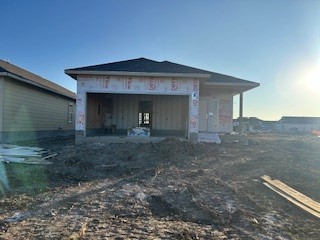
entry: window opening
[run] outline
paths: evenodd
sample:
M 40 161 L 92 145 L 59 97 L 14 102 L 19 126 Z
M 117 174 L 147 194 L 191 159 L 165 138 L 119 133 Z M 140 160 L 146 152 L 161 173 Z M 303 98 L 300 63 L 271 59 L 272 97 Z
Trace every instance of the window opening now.
M 68 109 L 68 123 L 72 123 L 73 121 L 73 103 L 69 102 Z

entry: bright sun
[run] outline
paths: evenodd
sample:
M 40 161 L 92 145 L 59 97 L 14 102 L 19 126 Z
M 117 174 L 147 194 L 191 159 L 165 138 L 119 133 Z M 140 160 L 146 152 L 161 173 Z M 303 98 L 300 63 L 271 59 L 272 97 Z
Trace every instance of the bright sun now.
M 308 88 L 310 90 L 313 92 L 320 94 L 320 65 L 308 73 L 305 80 L 305 81 Z

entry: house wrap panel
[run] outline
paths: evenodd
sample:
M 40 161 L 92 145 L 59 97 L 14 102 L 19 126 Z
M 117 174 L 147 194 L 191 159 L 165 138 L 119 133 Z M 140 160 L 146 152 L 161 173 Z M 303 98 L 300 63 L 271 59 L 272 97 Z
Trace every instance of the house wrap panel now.
M 206 109 L 200 109 L 200 115 L 206 114 L 207 122 L 207 126 L 205 127 L 206 131 L 213 132 L 231 132 L 233 129 L 233 118 L 232 120 L 233 112 L 233 99 L 232 95 L 227 95 L 229 94 L 215 92 L 211 94 L 202 94 L 199 100 L 207 102 Z
M 219 131 L 222 132 L 232 132 L 233 128 L 233 97 L 231 96 L 224 96 L 219 100 L 218 111 L 218 115 Z
M 72 123 L 68 123 L 68 110 L 70 101 L 69 100 L 29 85 L 7 78 L 6 78 L 4 83 L 5 89 L 4 111 L 3 124 L 3 131 L 7 132 L 14 131 L 32 131 L 55 130 L 61 128 L 64 130 L 74 130 L 74 118 Z M 73 105 L 73 113 L 75 113 L 74 104 Z
M 123 121 L 125 117 L 123 111 L 127 109 L 123 105 L 124 103 L 122 94 L 139 94 L 140 100 L 141 102 L 143 98 L 147 99 L 153 96 L 168 95 L 172 95 L 177 96 L 181 95 L 189 97 L 189 106 L 188 113 L 190 117 L 188 125 L 189 132 L 197 132 L 198 128 L 198 114 L 199 92 L 199 79 L 193 78 L 181 78 L 159 77 L 140 77 L 134 76 L 130 77 L 118 76 L 99 76 L 87 75 L 78 78 L 77 101 L 77 113 L 76 130 L 85 131 L 87 126 L 84 118 L 86 111 L 86 93 L 110 93 L 119 94 L 119 100 L 117 97 L 116 120 L 117 129 L 126 129 L 128 126 L 127 122 Z M 174 113 L 168 99 L 164 97 L 165 105 L 163 105 L 163 101 L 161 101 L 160 112 L 161 110 L 161 121 L 159 126 L 158 123 L 154 129 L 159 130 L 157 129 L 160 125 L 160 130 L 175 130 L 172 121 L 172 116 L 168 115 Z M 159 118 L 156 113 L 156 123 Z

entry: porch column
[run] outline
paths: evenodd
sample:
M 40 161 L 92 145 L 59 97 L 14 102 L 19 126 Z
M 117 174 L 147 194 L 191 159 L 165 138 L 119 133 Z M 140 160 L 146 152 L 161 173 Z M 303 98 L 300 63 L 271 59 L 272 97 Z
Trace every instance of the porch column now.
M 197 91 L 192 92 L 190 96 L 189 94 L 189 121 L 188 138 L 193 141 L 198 141 L 199 125 L 199 89 L 197 89 Z
M 76 108 L 76 116 L 75 135 L 75 141 L 78 142 L 82 140 L 86 137 L 86 113 L 87 97 L 86 92 L 78 89 L 77 93 Z
M 241 92 L 239 96 L 240 101 L 239 102 L 239 132 L 242 133 L 243 133 L 243 92 Z

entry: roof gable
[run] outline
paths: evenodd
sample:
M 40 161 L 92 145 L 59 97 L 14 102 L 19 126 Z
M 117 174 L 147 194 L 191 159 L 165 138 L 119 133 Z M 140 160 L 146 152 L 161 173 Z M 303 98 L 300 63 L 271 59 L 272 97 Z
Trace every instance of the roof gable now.
M 50 91 L 70 98 L 75 99 L 75 93 L 72 92 L 50 81 L 19 67 L 7 62 L 0 59 L 0 75 L 1 73 L 9 75 L 10 74 L 14 77 L 19 80 L 19 77 L 26 80 L 30 81 L 30 83 L 39 87 Z

